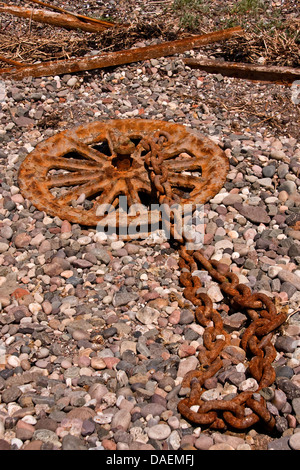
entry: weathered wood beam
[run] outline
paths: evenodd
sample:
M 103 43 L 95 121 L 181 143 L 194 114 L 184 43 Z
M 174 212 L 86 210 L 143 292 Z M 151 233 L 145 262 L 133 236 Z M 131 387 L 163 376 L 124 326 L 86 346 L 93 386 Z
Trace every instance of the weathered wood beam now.
M 191 37 L 149 46 L 114 52 L 105 53 L 101 55 L 46 62 L 31 65 L 17 69 L 17 68 L 0 69 L 0 76 L 3 78 L 8 78 L 17 80 L 21 80 L 26 77 L 39 77 L 57 75 L 117 66 L 140 61 L 167 56 L 170 56 L 212 43 L 228 39 L 243 32 L 240 26 L 198 36 Z
M 300 69 L 288 67 L 265 65 L 229 62 L 209 59 L 185 59 L 184 62 L 189 67 L 203 70 L 209 73 L 218 73 L 226 76 L 251 80 L 257 80 L 275 82 L 286 82 L 291 83 L 300 78 Z

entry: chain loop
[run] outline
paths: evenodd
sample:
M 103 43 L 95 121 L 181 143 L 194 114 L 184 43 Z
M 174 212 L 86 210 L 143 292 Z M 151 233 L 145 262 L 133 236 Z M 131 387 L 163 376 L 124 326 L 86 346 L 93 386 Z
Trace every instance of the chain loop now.
M 163 164 L 163 147 L 170 138 L 166 133 L 159 133 L 150 139 L 145 139 L 141 142 L 144 148 L 148 152 L 145 157 L 151 181 L 156 191 L 159 203 L 170 207 L 166 211 L 170 221 L 168 227 L 170 236 L 180 244 L 179 252 L 180 281 L 184 287 L 183 296 L 195 306 L 195 316 L 198 321 L 205 329 L 203 335 L 203 346 L 199 348 L 198 358 L 200 365 L 199 369 L 187 373 L 182 379 L 182 390 L 189 391 L 189 397 L 181 399 L 178 405 L 179 412 L 187 419 L 199 425 L 205 425 L 215 429 L 225 430 L 229 426 L 238 429 L 246 429 L 260 421 L 264 422 L 269 431 L 275 426 L 275 419 L 268 410 L 264 399 L 258 392 L 262 389 L 271 385 L 275 380 L 275 373 L 272 363 L 276 357 L 276 350 L 271 341 L 273 331 L 286 321 L 286 316 L 284 312 L 278 314 L 275 305 L 269 297 L 262 293 L 253 293 L 249 287 L 239 282 L 238 276 L 230 271 L 228 266 L 215 260 L 209 261 L 200 250 L 196 251 L 187 250 L 186 245 L 190 241 L 186 235 L 178 233 L 176 225 L 176 213 L 172 215 L 171 206 L 180 203 L 180 198 L 173 193 L 171 185 L 168 181 L 168 173 Z M 243 350 L 252 356 L 248 363 L 247 373 L 256 380 L 258 387 L 255 393 L 251 391 L 242 392 L 230 400 L 215 400 L 203 401 L 201 397 L 204 391 L 203 385 L 208 378 L 215 376 L 223 366 L 223 362 L 220 357 L 223 350 L 231 341 L 230 335 L 225 331 L 220 313 L 216 310 L 210 297 L 205 292 L 199 292 L 199 288 L 203 287 L 200 278 L 192 273 L 198 270 L 199 266 L 207 271 L 213 280 L 219 283 L 221 291 L 228 297 L 231 306 L 236 306 L 248 315 L 251 322 L 242 335 L 240 345 Z

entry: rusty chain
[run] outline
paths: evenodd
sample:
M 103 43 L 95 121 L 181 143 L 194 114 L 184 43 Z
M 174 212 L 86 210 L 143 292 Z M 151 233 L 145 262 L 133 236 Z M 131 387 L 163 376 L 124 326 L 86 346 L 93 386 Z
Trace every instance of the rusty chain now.
M 268 296 L 262 293 L 253 293 L 249 287 L 240 283 L 238 276 L 229 271 L 229 267 L 215 260 L 209 261 L 203 254 L 201 250 L 188 250 L 186 244 L 189 240 L 184 234 L 178 233 L 174 216 L 170 210 L 169 229 L 170 237 L 180 243 L 179 253 L 180 257 L 179 266 L 181 270 L 180 281 L 184 288 L 183 294 L 195 307 L 195 316 L 199 323 L 204 327 L 203 342 L 198 355 L 200 366 L 198 370 L 188 372 L 184 377 L 182 383 L 182 388 L 189 396 L 180 400 L 178 407 L 179 412 L 188 420 L 199 425 L 205 425 L 214 429 L 224 430 L 230 427 L 242 430 L 262 421 L 268 430 L 272 430 L 275 425 L 274 417 L 267 408 L 265 398 L 259 393 L 263 388 L 271 386 L 276 379 L 275 371 L 272 365 L 277 353 L 272 341 L 273 332 L 286 320 L 286 312 L 278 313 L 274 304 Z M 225 331 L 220 313 L 214 308 L 212 300 L 206 293 L 199 292 L 199 288 L 203 287 L 199 277 L 193 274 L 200 267 L 205 269 L 214 281 L 218 282 L 221 290 L 227 297 L 232 308 L 236 307 L 245 312 L 251 321 L 241 337 L 240 347 L 251 357 L 248 363 L 248 371 L 250 376 L 256 380 L 258 386 L 255 392 L 249 390 L 243 391 L 230 399 L 213 399 L 208 401 L 202 400 L 201 396 L 205 390 L 203 386 L 206 380 L 216 375 L 224 365 L 221 358 L 223 349 L 230 344 L 231 339 L 229 333 Z M 177 196 L 173 194 L 171 185 L 168 181 L 168 171 L 163 165 L 162 148 L 168 140 L 168 133 L 160 132 L 148 139 L 143 139 L 142 144 L 146 150 L 145 163 L 152 183 L 156 191 L 159 203 L 170 207 L 180 202 Z

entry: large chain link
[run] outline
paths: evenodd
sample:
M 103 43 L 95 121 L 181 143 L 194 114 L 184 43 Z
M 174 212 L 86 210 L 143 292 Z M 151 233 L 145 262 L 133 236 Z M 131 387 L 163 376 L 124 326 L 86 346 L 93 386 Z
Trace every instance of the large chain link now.
M 229 267 L 215 260 L 209 261 L 200 250 L 188 250 L 186 244 L 191 241 L 182 233 L 177 230 L 173 212 L 169 211 L 169 235 L 181 245 L 179 251 L 180 257 L 179 266 L 181 270 L 180 281 L 184 287 L 183 296 L 195 306 L 195 317 L 204 328 L 203 343 L 198 355 L 199 369 L 187 373 L 182 380 L 182 390 L 188 397 L 181 400 L 178 405 L 179 412 L 187 419 L 199 425 L 206 425 L 214 429 L 226 430 L 228 426 L 238 429 L 245 429 L 261 421 L 271 430 L 275 425 L 275 420 L 272 414 L 268 411 L 265 400 L 259 391 L 273 384 L 276 377 L 272 364 L 277 354 L 272 341 L 273 333 L 287 318 L 286 312 L 278 313 L 273 301 L 264 293 L 253 293 L 249 287 L 239 282 L 238 276 L 229 271 Z M 222 316 L 214 307 L 210 296 L 198 290 L 203 286 L 198 276 L 193 274 L 200 267 L 204 268 L 215 281 L 219 283 L 221 290 L 229 300 L 231 307 L 240 309 L 247 314 L 251 321 L 242 336 L 240 346 L 250 357 L 247 370 L 250 376 L 256 380 L 258 387 L 256 391 L 244 391 L 229 399 L 213 399 L 208 401 L 202 400 L 201 396 L 205 390 L 203 386 L 206 380 L 214 376 L 223 367 L 222 352 L 225 347 L 230 344 L 231 338 L 224 328 Z M 169 182 L 167 169 L 163 164 L 163 149 L 169 139 L 167 133 L 159 133 L 141 142 L 147 152 L 145 162 L 159 203 L 170 207 L 180 203 L 180 198 L 173 193 Z

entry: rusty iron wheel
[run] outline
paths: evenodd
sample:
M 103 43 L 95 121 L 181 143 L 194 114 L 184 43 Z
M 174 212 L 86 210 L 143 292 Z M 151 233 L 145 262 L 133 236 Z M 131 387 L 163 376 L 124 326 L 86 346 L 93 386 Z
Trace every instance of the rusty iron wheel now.
M 109 208 L 109 215 L 119 210 L 120 196 L 126 196 L 128 207 L 138 204 L 148 207 L 148 218 L 151 204 L 157 202 L 153 200 L 153 190 L 145 163 L 145 149 L 141 143 L 143 139 L 155 136 L 162 139 L 163 165 L 168 169 L 168 180 L 172 186 L 172 190 L 180 199 L 180 204 L 203 204 L 217 194 L 224 184 L 229 167 L 228 159 L 218 145 L 211 140 L 182 125 L 162 121 L 130 119 L 122 120 L 98 121 L 60 132 L 39 144 L 25 159 L 21 165 L 18 176 L 19 187 L 23 196 L 27 199 L 39 210 L 51 216 L 86 226 L 96 226 L 99 222 L 108 217 L 107 212 L 101 209 L 106 204 Z M 138 212 L 129 213 L 124 222 L 128 224 L 140 215 Z M 118 224 L 122 224 L 121 215 Z

